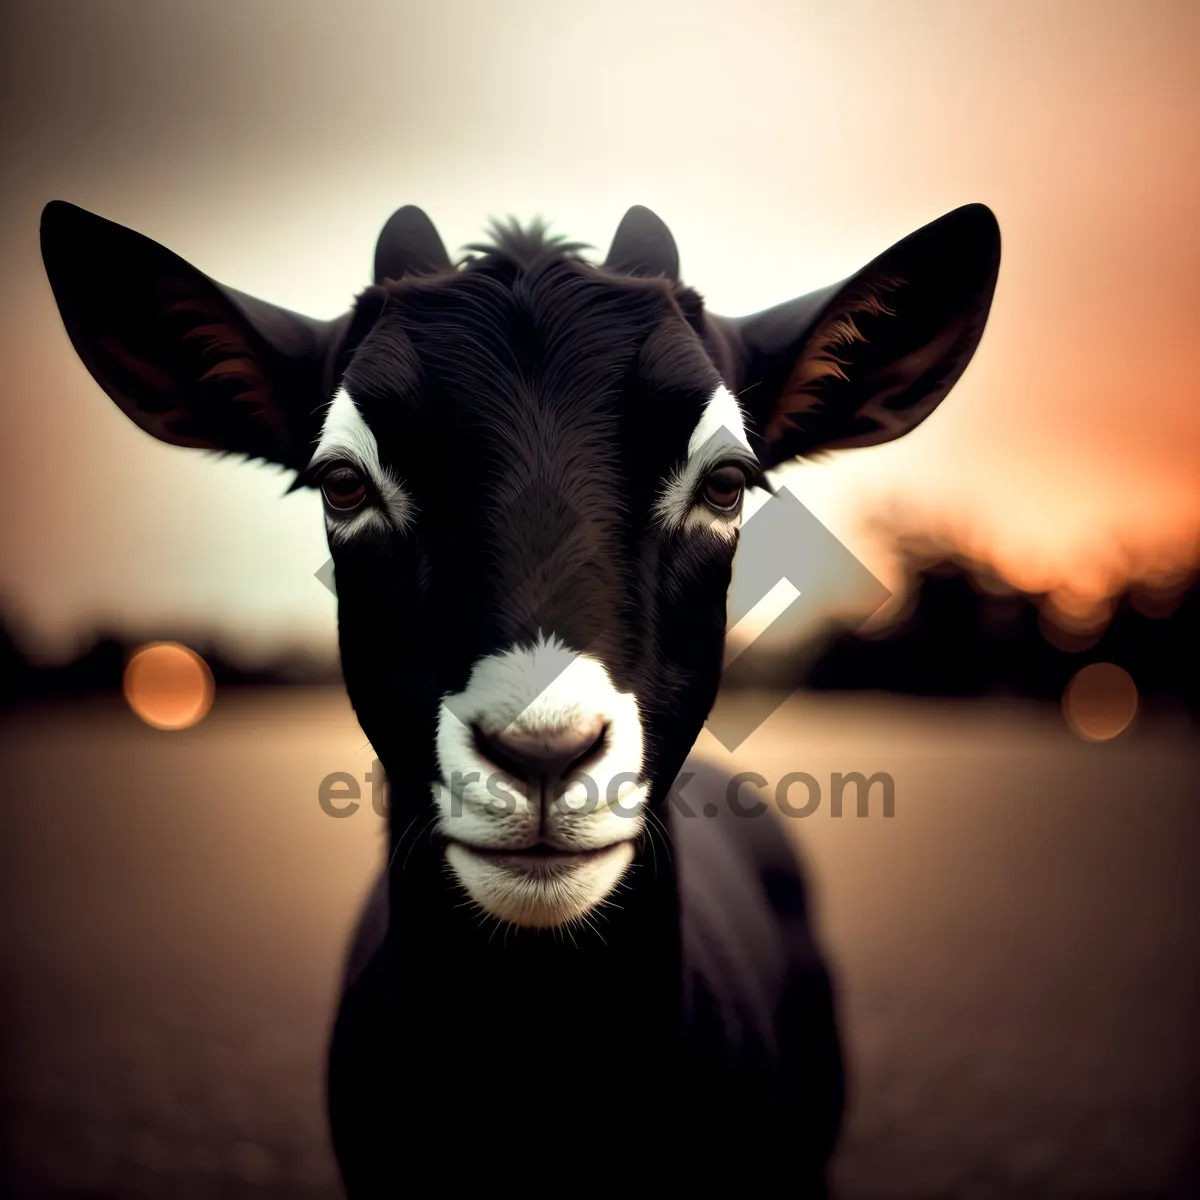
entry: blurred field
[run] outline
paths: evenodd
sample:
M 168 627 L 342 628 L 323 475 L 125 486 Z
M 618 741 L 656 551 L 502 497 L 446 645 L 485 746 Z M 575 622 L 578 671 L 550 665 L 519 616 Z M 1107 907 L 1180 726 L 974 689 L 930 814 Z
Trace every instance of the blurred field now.
M 1180 1196 L 1200 1194 L 1195 1153 L 1200 1133 L 1200 766 L 1194 726 L 1144 722 L 1108 745 L 1077 742 L 1052 708 L 919 703 L 906 699 L 796 698 L 740 749 L 736 763 L 773 781 L 788 772 L 889 772 L 895 780 L 895 815 L 830 818 L 827 798 L 811 818 L 790 822 L 812 873 L 818 926 L 839 974 L 854 1093 L 836 1173 L 843 1197 Z M 0 717 L 0 758 L 7 770 L 0 839 L 0 951 L 4 1012 L 3 1126 L 13 1194 L 47 1196 L 337 1196 L 320 1103 L 324 1046 L 347 929 L 382 849 L 382 823 L 366 804 L 348 819 L 330 819 L 316 802 L 320 779 L 337 770 L 364 777 L 372 759 L 340 690 L 222 693 L 206 722 L 184 733 L 146 729 L 116 699 L 23 709 Z M 726 757 L 706 734 L 700 751 Z

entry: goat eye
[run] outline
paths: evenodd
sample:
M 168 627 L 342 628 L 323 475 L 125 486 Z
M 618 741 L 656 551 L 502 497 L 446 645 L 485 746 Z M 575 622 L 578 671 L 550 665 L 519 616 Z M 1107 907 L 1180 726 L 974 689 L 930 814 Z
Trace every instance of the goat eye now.
M 729 513 L 737 510 L 741 503 L 746 481 L 745 476 L 740 469 L 731 466 L 717 469 L 709 474 L 704 482 L 703 495 L 705 502 L 718 511 Z
M 321 491 L 327 507 L 334 512 L 347 513 L 358 509 L 363 503 L 366 497 L 366 486 L 358 472 L 348 467 L 339 467 L 328 473 L 321 482 Z

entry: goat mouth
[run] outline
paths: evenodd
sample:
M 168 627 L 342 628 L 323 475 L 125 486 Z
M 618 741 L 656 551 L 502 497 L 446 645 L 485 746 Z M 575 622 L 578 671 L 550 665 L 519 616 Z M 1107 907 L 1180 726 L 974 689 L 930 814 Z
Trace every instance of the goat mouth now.
M 569 869 L 605 858 L 618 848 L 628 844 L 624 841 L 620 841 L 595 848 L 583 849 L 566 849 L 541 842 L 525 848 L 494 848 L 450 839 L 450 843 L 495 866 L 520 873 L 541 874 L 560 869 Z

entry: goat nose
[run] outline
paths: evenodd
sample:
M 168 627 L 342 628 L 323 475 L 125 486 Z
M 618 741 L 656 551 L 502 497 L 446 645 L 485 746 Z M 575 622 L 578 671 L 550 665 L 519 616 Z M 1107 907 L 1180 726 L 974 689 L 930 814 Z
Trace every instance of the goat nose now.
M 477 751 L 507 774 L 523 782 L 530 782 L 562 778 L 584 769 L 603 754 L 608 740 L 609 726 L 607 721 L 598 716 L 580 721 L 559 729 L 539 731 L 511 727 L 494 734 L 485 733 L 478 725 L 472 726 Z

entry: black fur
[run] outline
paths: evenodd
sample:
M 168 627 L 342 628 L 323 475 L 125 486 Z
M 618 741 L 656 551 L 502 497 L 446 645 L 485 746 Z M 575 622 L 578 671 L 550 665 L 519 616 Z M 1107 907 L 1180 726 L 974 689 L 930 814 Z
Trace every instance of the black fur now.
M 377 592 L 386 573 L 403 589 L 417 586 L 428 618 L 419 624 L 431 653 L 419 672 L 440 693 L 461 691 L 474 662 L 504 646 L 532 644 L 541 631 L 602 659 L 621 691 L 632 691 L 654 712 L 673 711 L 691 701 L 706 712 L 715 685 L 718 648 L 711 635 L 722 627 L 730 554 L 693 539 L 665 540 L 650 534 L 650 513 L 655 492 L 672 466 L 684 458 L 691 432 L 720 378 L 665 283 L 606 276 L 553 245 L 538 250 L 527 233 L 514 253 L 509 238 L 459 273 L 389 286 L 385 307 L 346 372 L 345 381 L 376 436 L 382 459 L 404 480 L 422 515 L 406 547 L 350 546 L 335 555 L 346 670 L 357 679 L 356 659 L 368 660 L 373 678 L 380 666 L 377 624 L 359 617 L 360 578 Z M 388 748 L 397 735 L 390 691 L 377 704 L 366 681 L 350 689 L 365 729 L 391 771 Z M 682 745 L 665 730 L 656 752 L 677 769 L 699 725 Z
M 100 383 L 132 418 L 161 439 L 260 456 L 305 472 L 324 408 L 340 381 L 352 395 L 417 509 L 411 529 L 334 546 L 343 671 L 358 717 L 390 777 L 389 864 L 356 936 L 333 1037 L 329 1084 L 333 1142 L 351 1195 L 388 1195 L 432 1173 L 445 1185 L 526 1186 L 541 1174 L 557 1186 L 698 1183 L 785 1181 L 802 1194 L 820 1196 L 843 1105 L 843 1078 L 832 985 L 811 933 L 804 887 L 793 850 L 773 820 L 701 815 L 705 802 L 724 800 L 724 781 L 703 772 L 673 802 L 671 790 L 717 693 L 734 544 L 665 531 L 650 518 L 655 496 L 684 453 L 704 405 L 721 382 L 742 393 L 763 466 L 831 444 L 885 440 L 922 420 L 962 371 L 981 334 L 999 257 L 993 218 L 980 205 L 957 211 L 908 239 L 847 283 L 738 322 L 708 314 L 699 295 L 679 284 L 675 242 L 653 213 L 631 209 L 602 268 L 583 261 L 583 246 L 509 223 L 455 268 L 424 213 L 404 208 L 388 223 L 376 254 L 376 282 L 341 321 L 315 323 L 228 290 L 148 240 L 62 204 L 43 216 L 43 256 L 72 341 Z M 620 690 L 635 692 L 644 724 L 652 822 L 617 901 L 592 928 L 507 933 L 478 918 L 445 867 L 429 790 L 440 774 L 433 744 L 439 698 L 463 688 L 474 663 L 500 648 L 531 643 L 541 632 L 600 658 Z M 845 348 L 844 377 L 797 391 L 798 365 L 857 289 L 885 279 L 898 263 L 907 272 L 896 310 L 870 317 L 870 342 Z M 865 415 L 885 382 L 900 423 Z
M 681 308 L 676 284 L 600 272 L 534 233 L 500 229 L 496 244 L 455 275 L 397 284 L 344 380 L 376 433 L 382 457 L 404 478 L 423 515 L 407 547 L 348 547 L 336 557 L 343 661 L 358 716 L 394 781 L 390 935 L 349 990 L 334 1042 L 331 1078 L 335 1135 L 350 1187 L 369 1195 L 405 1145 L 399 1128 L 421 1110 L 415 1142 L 449 1153 L 460 1107 L 482 1103 L 493 1115 L 460 1133 L 492 1183 L 530 1169 L 512 1147 L 544 1124 L 531 1164 L 595 1178 L 630 1172 L 651 1125 L 713 1126 L 669 1157 L 671 1180 L 688 1168 L 786 1169 L 815 1192 L 839 1118 L 842 1080 L 829 982 L 808 935 L 802 902 L 773 906 L 755 875 L 763 855 L 746 842 L 751 834 L 770 845 L 794 896 L 802 891 L 794 860 L 775 831 L 707 820 L 669 817 L 666 795 L 711 705 L 718 681 L 732 548 L 710 539 L 661 536 L 649 521 L 654 493 L 675 463 L 721 377 Z M 649 740 L 645 769 L 656 785 L 651 802 L 671 836 L 643 846 L 617 903 L 591 930 L 501 933 L 474 913 L 443 867 L 441 846 L 428 836 L 432 699 L 464 687 L 472 664 L 496 649 L 531 642 L 540 630 L 601 658 L 619 688 L 637 694 Z M 745 970 L 732 972 L 722 958 L 734 945 L 747 956 Z M 793 1028 L 791 995 L 807 1020 Z

